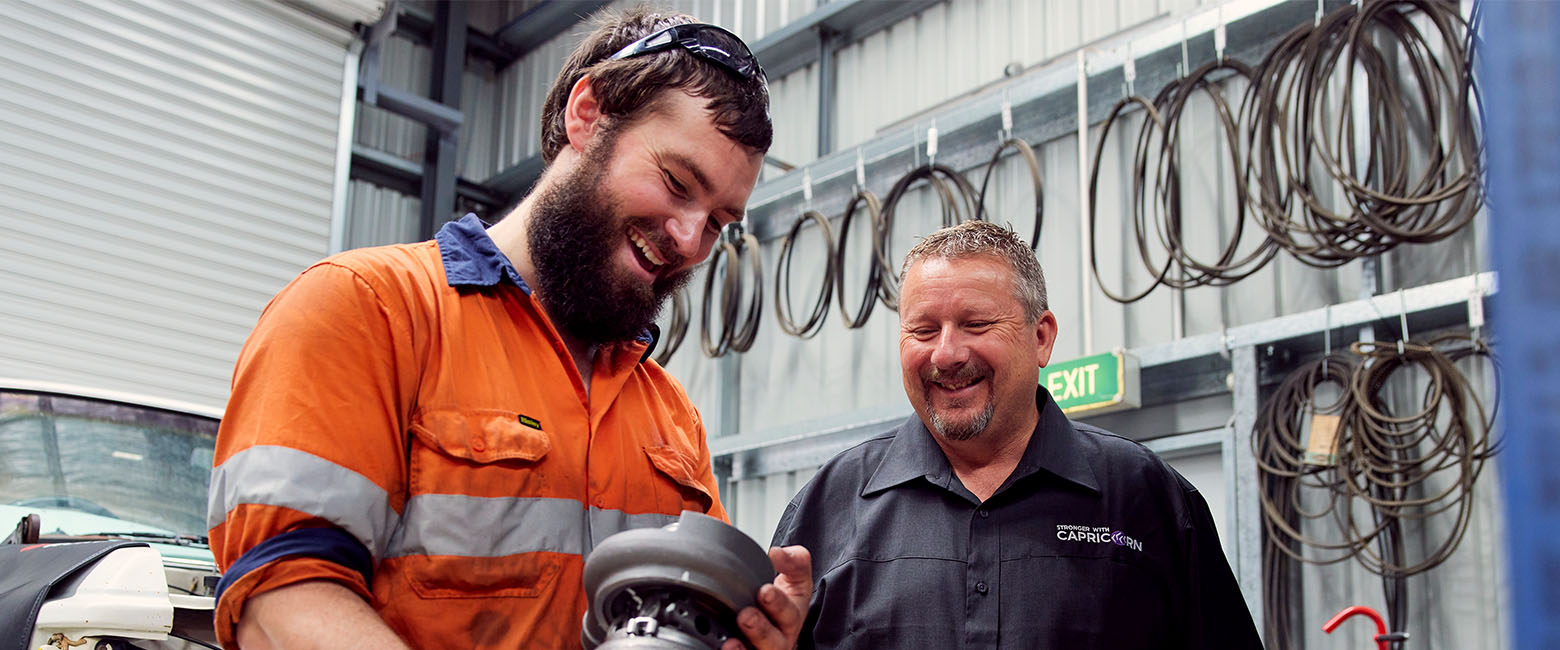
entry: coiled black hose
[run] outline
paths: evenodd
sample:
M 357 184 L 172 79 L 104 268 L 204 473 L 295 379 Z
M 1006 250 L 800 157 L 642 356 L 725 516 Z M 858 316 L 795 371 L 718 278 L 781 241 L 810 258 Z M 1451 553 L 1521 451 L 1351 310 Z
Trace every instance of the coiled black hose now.
M 841 319 L 847 329 L 857 329 L 865 324 L 878 300 L 879 288 L 883 275 L 883 268 L 879 261 L 885 257 L 877 251 L 887 243 L 883 241 L 887 229 L 883 225 L 883 213 L 881 203 L 876 195 L 867 190 L 861 189 L 855 194 L 845 209 L 841 222 L 839 240 L 833 263 L 836 283 L 835 294 L 838 299 Z M 845 255 L 852 222 L 863 208 L 867 211 L 869 220 L 868 224 L 872 250 L 872 258 L 868 267 L 866 282 L 858 305 L 853 316 L 847 304 Z
M 686 292 L 686 288 L 681 288 L 672 294 L 672 312 L 665 335 L 660 342 L 660 348 L 654 355 L 655 361 L 662 366 L 666 365 L 685 339 L 690 320 Z
M 804 339 L 814 337 L 821 329 L 829 309 L 831 295 L 835 285 L 836 255 L 832 227 L 827 217 L 816 211 L 809 210 L 800 215 L 793 223 L 787 235 L 783 240 L 776 262 L 774 290 L 775 312 L 783 332 Z M 824 276 L 811 312 L 804 323 L 796 323 L 790 295 L 791 267 L 793 248 L 802 228 L 809 221 L 815 222 L 823 242 Z
M 1474 356 L 1492 358 L 1489 347 L 1464 335 L 1447 335 L 1422 343 L 1352 345 L 1352 356 L 1336 355 L 1302 365 L 1289 374 L 1263 406 L 1251 435 L 1257 462 L 1266 543 L 1263 548 L 1264 595 L 1268 643 L 1276 650 L 1288 649 L 1294 629 L 1289 593 L 1300 563 L 1329 564 L 1353 559 L 1382 578 L 1389 620 L 1398 631 L 1406 615 L 1406 579 L 1442 564 L 1457 550 L 1471 520 L 1474 487 L 1485 462 L 1500 446 L 1492 436 L 1495 409 L 1487 409 L 1457 363 Z M 1307 463 L 1303 424 L 1316 413 L 1337 417 L 1336 458 L 1332 463 Z M 1403 381 L 1392 379 L 1417 369 L 1426 383 L 1417 405 L 1405 413 L 1393 408 L 1386 392 Z M 1411 558 L 1404 541 L 1405 524 L 1418 523 L 1417 531 L 1430 531 L 1422 522 L 1438 516 L 1452 519 L 1439 537 L 1420 545 L 1417 558 Z M 1337 536 L 1324 539 L 1303 533 L 1307 521 L 1317 525 L 1330 520 Z M 1317 388 L 1331 382 L 1341 396 L 1332 404 L 1315 404 Z M 1325 505 L 1307 509 L 1306 494 Z
M 1009 138 L 1003 141 L 994 152 L 984 172 L 977 197 L 975 219 L 987 220 L 985 205 L 985 200 L 990 180 L 1004 152 L 1009 149 L 1015 149 L 1025 162 L 1032 184 L 1034 200 L 1034 219 L 1032 232 L 1029 240 L 1032 250 L 1037 250 L 1044 217 L 1043 202 L 1044 197 L 1041 170 L 1037 155 L 1027 142 L 1019 138 Z
M 763 283 L 759 244 L 753 235 L 741 231 L 741 227 L 728 226 L 727 232 L 735 235 L 736 245 L 723 239 L 708 262 L 701 315 L 701 342 L 704 353 L 710 358 L 718 358 L 730 352 L 747 352 L 753 344 L 762 315 L 763 295 Z M 723 269 L 723 282 L 721 294 L 721 322 L 719 334 L 712 337 L 711 310 L 714 297 L 713 290 L 717 267 Z M 739 267 L 743 260 L 747 260 L 750 271 L 750 280 L 743 281 Z M 739 319 L 739 305 L 745 294 L 749 305 Z

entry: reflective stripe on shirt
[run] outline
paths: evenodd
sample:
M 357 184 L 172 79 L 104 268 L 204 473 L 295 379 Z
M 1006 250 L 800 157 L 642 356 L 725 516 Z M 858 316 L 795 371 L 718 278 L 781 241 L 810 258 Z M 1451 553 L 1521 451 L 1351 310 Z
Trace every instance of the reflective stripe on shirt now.
M 386 542 L 400 519 L 390 506 L 386 491 L 359 473 L 310 453 L 283 446 L 257 445 L 240 451 L 213 469 L 208 501 L 208 524 L 212 529 L 223 523 L 231 510 L 239 505 L 252 504 L 284 507 L 326 519 L 351 534 L 366 546 L 376 559 L 383 557 Z
M 445 494 L 421 494 L 409 500 L 400 528 L 389 543 L 386 557 L 426 555 L 478 557 L 498 557 L 538 551 L 585 555 L 608 535 L 634 528 L 659 527 L 676 520 L 675 516 L 655 513 L 635 514 L 592 507 L 587 511 L 582 503 L 574 499 L 512 497 L 490 498 Z M 472 530 L 471 522 L 482 522 L 482 529 Z
M 255 446 L 238 453 L 213 471 L 209 508 L 210 527 L 221 525 L 230 509 L 243 504 L 281 506 L 322 518 L 347 531 L 370 549 L 376 559 L 422 555 L 497 557 L 540 551 L 585 555 L 609 535 L 634 528 L 661 527 L 676 520 L 676 516 L 658 513 L 632 514 L 618 510 L 589 507 L 574 499 L 513 497 L 489 498 L 449 494 L 422 494 L 409 498 L 403 514 L 398 516 L 389 505 L 387 493 L 358 473 L 306 452 L 279 446 Z M 481 522 L 481 529 L 472 529 L 473 522 Z

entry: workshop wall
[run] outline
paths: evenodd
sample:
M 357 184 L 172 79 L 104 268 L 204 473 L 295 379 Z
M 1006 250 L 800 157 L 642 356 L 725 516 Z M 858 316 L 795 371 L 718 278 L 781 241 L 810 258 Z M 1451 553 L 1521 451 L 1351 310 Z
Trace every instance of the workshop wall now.
M 219 411 L 226 402 L 234 359 L 263 306 L 294 275 L 329 251 L 343 75 L 352 33 L 285 5 L 247 2 L 193 3 L 153 0 L 107 2 L 7 2 L 0 34 L 0 225 L 0 377 L 140 395 L 209 412 Z
M 1437 243 L 1403 245 L 1376 258 L 1374 271 L 1361 260 L 1322 270 L 1283 253 L 1253 275 L 1228 286 L 1156 291 L 1126 306 L 1107 298 L 1089 267 L 1090 243 L 1084 238 L 1076 116 L 1072 109 L 1038 119 L 1072 126 L 1034 145 L 1042 175 L 1044 220 L 1037 252 L 1061 331 L 1052 359 L 1059 361 L 1114 349 L 1145 349 L 1404 289 L 1476 275 L 1491 267 L 1484 250 L 1487 215 Z M 1098 52 L 1132 35 L 1173 28 L 1188 14 L 1212 10 L 1217 2 L 1032 2 L 1025 0 L 955 0 L 943 2 L 837 50 L 833 98 L 824 107 L 834 126 L 830 152 L 866 147 L 908 127 L 924 132 L 935 120 L 971 100 L 1059 69 L 1073 70 L 1075 51 Z M 821 332 L 806 341 L 783 333 L 775 322 L 775 282 L 782 235 L 810 203 L 795 192 L 749 209 L 767 221 L 761 246 L 763 313 L 751 350 L 711 360 L 699 351 L 706 276 L 701 271 L 687 289 L 690 323 L 682 345 L 668 363 L 704 416 L 713 445 L 785 440 L 762 451 L 775 457 L 805 453 L 805 439 L 845 429 L 867 436 L 912 413 L 902 390 L 897 351 L 897 315 L 880 303 L 860 330 L 842 326 L 836 296 Z M 1415 648 L 1504 648 L 1499 514 L 1493 464 L 1484 469 L 1462 550 L 1434 572 L 1410 579 L 1410 628 L 1425 631 L 1411 642 Z M 464 109 L 471 128 L 461 130 L 461 175 L 481 180 L 537 154 L 538 108 L 566 53 L 588 27 L 582 23 L 502 70 L 467 68 Z M 1237 227 L 1234 167 L 1214 101 L 1195 95 L 1179 122 L 1184 241 L 1191 254 L 1212 259 Z M 1101 155 L 1094 248 L 1099 256 L 1099 280 L 1113 291 L 1131 293 L 1148 287 L 1149 276 L 1132 235 L 1134 137 L 1144 118 L 1138 110 L 1114 124 Z M 759 184 L 796 186 L 821 155 L 818 130 L 823 72 L 816 62 L 770 82 L 776 138 L 769 156 L 797 168 L 768 165 Z M 1236 414 L 1230 392 L 1155 402 L 1133 411 L 1088 418 L 1125 436 L 1170 448 L 1178 438 L 1228 430 Z M 1303 648 L 1359 647 L 1359 635 L 1320 635 L 1319 624 L 1346 604 L 1382 605 L 1379 581 L 1352 563 L 1304 568 L 1295 616 L 1303 622 Z M 812 475 L 827 455 L 774 472 L 737 472 L 722 493 L 736 526 L 766 542 L 787 501 Z M 1229 553 L 1238 528 L 1260 527 L 1261 521 L 1237 516 L 1234 465 L 1241 448 L 1166 455 L 1206 495 Z M 786 0 L 696 0 L 667 4 L 729 28 L 753 43 L 819 7 L 815 3 Z M 996 164 L 986 202 L 991 220 L 1009 224 L 1026 237 L 1033 223 L 1034 193 L 1024 161 L 1011 155 Z M 829 267 L 818 227 L 807 226 L 790 254 L 791 305 L 805 317 Z M 416 198 L 397 200 L 354 182 L 353 210 L 385 219 L 360 241 L 389 242 L 416 226 Z M 922 236 L 942 225 L 938 197 L 924 185 L 902 200 L 889 241 L 896 262 Z M 423 127 L 367 113 L 359 119 L 360 141 L 419 157 Z M 871 255 L 864 214 L 851 227 L 844 257 L 846 301 L 855 312 Z M 1467 366 L 1475 393 L 1489 405 L 1496 394 L 1486 366 Z M 403 88 L 428 77 L 412 48 L 393 54 L 409 70 Z M 1233 105 L 1239 105 L 1247 81 L 1228 77 L 1213 85 Z M 1411 532 L 1410 545 L 1424 546 L 1446 531 L 1438 521 Z M 1339 120 L 1342 82 L 1334 82 L 1325 120 Z M 1347 198 L 1323 184 L 1317 202 L 1344 209 Z M 1277 373 L 1296 358 L 1262 356 L 1265 371 Z M 875 176 L 865 187 L 883 197 L 892 181 Z M 985 167 L 966 164 L 960 171 L 978 185 Z M 842 238 L 840 210 L 830 209 L 834 241 Z M 1091 156 L 1101 137 L 1101 123 L 1088 129 Z M 1338 331 L 1333 349 L 1343 349 L 1354 338 Z M 1412 407 L 1414 390 L 1405 389 L 1397 404 Z M 1151 260 L 1164 260 L 1164 250 L 1150 247 Z M 1427 156 L 1423 141 L 1409 155 Z M 1294 25 L 1273 25 L 1275 35 Z

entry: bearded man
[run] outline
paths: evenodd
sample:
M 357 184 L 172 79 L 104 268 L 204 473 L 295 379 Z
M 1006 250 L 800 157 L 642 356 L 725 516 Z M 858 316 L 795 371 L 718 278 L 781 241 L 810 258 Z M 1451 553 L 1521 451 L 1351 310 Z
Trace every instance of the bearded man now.
M 599 541 L 624 529 L 663 526 L 688 509 L 724 518 L 701 419 L 676 380 L 647 358 L 656 311 L 710 251 L 722 227 L 741 218 L 772 136 L 765 76 L 748 48 L 729 31 L 682 16 L 638 10 L 604 20 L 569 57 L 542 109 L 543 153 L 549 165 L 534 192 L 491 229 L 471 215 L 443 227 L 433 241 L 344 252 L 309 267 L 271 301 L 241 353 L 218 439 L 209 508 L 211 545 L 224 571 L 215 614 L 219 639 L 226 648 L 565 648 L 581 646 L 584 558 Z M 804 548 L 770 550 L 778 575 L 737 618 L 742 633 L 759 650 L 792 648 L 810 592 L 810 566 Z
M 988 222 L 975 221 L 935 232 L 906 254 L 899 305 L 902 381 L 915 413 L 891 433 L 866 441 L 829 461 L 791 501 L 776 530 L 776 544 L 804 544 L 811 552 L 815 589 L 799 647 L 839 649 L 1058 648 L 1261 650 L 1259 638 L 1220 545 L 1206 502 L 1188 482 L 1143 446 L 1095 427 L 1070 421 L 1039 383 L 1039 369 L 1048 363 L 1059 328 L 1048 307 L 1042 270 L 1028 244 L 1010 231 Z

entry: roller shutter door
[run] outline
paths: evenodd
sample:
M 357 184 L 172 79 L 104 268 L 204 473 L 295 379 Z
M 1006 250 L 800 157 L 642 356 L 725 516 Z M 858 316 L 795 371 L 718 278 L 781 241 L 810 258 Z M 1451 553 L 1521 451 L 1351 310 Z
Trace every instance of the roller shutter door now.
M 226 403 L 233 361 L 266 301 L 299 271 L 329 251 L 344 75 L 351 32 L 292 7 L 269 2 L 130 0 L 0 0 L 0 377 L 0 381 L 56 382 L 217 408 Z

